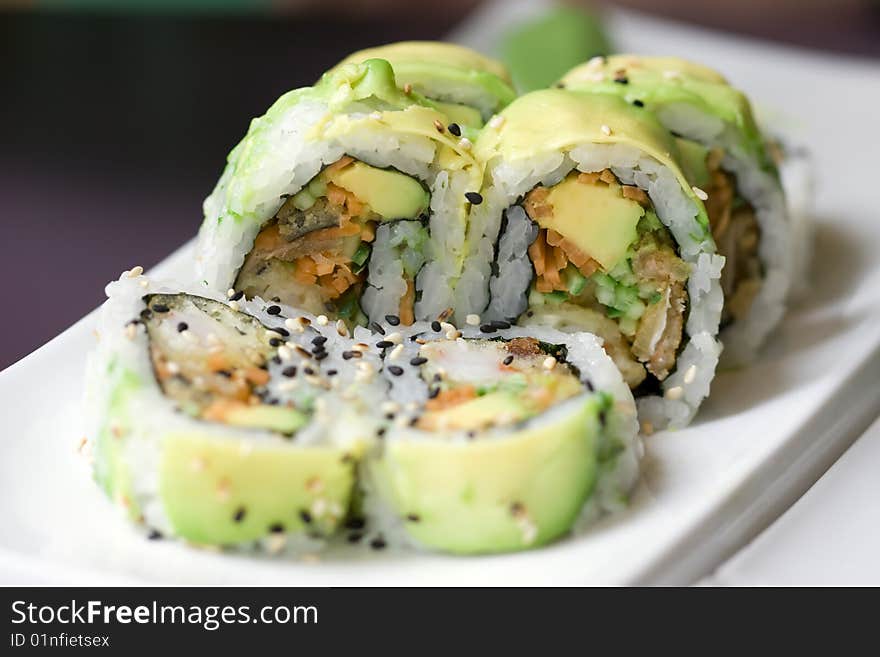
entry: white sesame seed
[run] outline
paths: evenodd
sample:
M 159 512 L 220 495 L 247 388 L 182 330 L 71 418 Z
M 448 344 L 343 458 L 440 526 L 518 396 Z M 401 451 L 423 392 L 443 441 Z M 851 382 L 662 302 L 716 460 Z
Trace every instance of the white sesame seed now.
M 398 412 L 400 408 L 399 404 L 393 401 L 389 400 L 390 401 L 385 401 L 380 405 L 380 409 L 383 414 L 394 413 Z
M 682 398 L 684 392 L 682 386 L 675 386 L 666 390 L 664 395 L 666 399 L 671 400 L 678 400 Z
M 471 141 L 467 137 L 462 137 L 458 143 L 459 147 L 463 150 L 470 150 L 473 145 Z
M 542 367 L 547 370 L 552 370 L 556 366 L 557 362 L 556 358 L 552 356 L 547 356 L 542 363 Z
M 277 388 L 279 392 L 290 392 L 294 390 L 298 385 L 298 381 L 295 379 L 289 379 L 278 384 Z
M 315 375 L 306 375 L 304 378 L 305 381 L 311 385 L 316 386 L 320 386 L 323 384 L 323 380 L 319 377 Z M 316 402 L 316 408 L 319 412 L 323 409 L 317 408 L 320 405 L 317 403 L 324 400 L 318 399 L 317 398 Z
M 493 129 L 500 129 L 504 124 L 506 120 L 504 116 L 499 115 L 495 115 L 488 121 L 488 126 Z
M 399 344 L 393 348 L 388 357 L 391 360 L 397 360 L 402 354 L 404 350 L 404 344 Z
M 683 378 L 684 383 L 688 384 L 692 383 L 695 379 L 697 372 L 697 365 L 691 365 L 686 371 Z
M 146 288 L 150 285 L 150 281 L 147 279 L 143 279 L 139 281 L 139 285 L 144 288 Z
M 348 337 L 349 333 L 348 328 L 343 320 L 339 319 L 336 323 L 336 329 L 338 334 L 342 337 Z
M 481 320 L 480 316 L 476 314 L 468 314 L 465 319 L 467 324 L 473 326 L 477 326 L 480 324 Z
M 235 311 L 239 311 L 240 309 L 240 304 L 236 301 L 228 301 L 228 306 L 231 310 Z
M 229 288 L 226 293 L 227 298 L 229 298 L 233 297 L 236 293 L 236 292 L 233 288 Z
M 385 337 L 385 341 L 386 340 L 395 344 L 400 344 L 403 338 L 401 332 L 393 332 Z
M 287 535 L 280 533 L 274 533 L 266 539 L 266 549 L 269 554 L 276 554 L 282 551 L 286 545 L 287 541 Z
M 143 267 L 138 265 L 132 268 L 126 275 L 130 278 L 135 278 L 141 275 L 144 271 Z
M 318 315 L 316 318 L 316 323 L 321 326 L 325 326 L 327 325 L 329 320 L 326 316 L 322 314 L 323 315 Z
M 357 343 L 351 347 L 351 350 L 356 351 L 362 352 L 366 352 L 369 348 L 368 344 L 362 343 Z
M 461 333 L 455 329 L 446 332 L 445 337 L 450 340 L 454 340 L 461 336 Z
M 278 347 L 278 355 L 282 360 L 287 361 L 292 359 L 293 353 L 291 349 L 286 345 L 282 345 Z
M 605 59 L 604 56 L 598 55 L 600 56 L 595 56 L 588 60 L 587 65 L 590 68 L 595 68 L 604 64 Z
M 456 327 L 452 324 L 448 322 L 442 322 L 440 323 L 441 329 L 442 331 L 447 332 L 456 330 Z
M 603 134 L 607 136 L 611 136 L 612 132 L 611 128 L 607 125 L 603 124 L 600 129 Z
M 301 329 L 301 324 L 296 320 L 292 318 L 287 318 L 284 322 L 285 327 L 291 330 L 296 330 Z
M 692 190 L 694 193 L 700 200 L 705 201 L 708 199 L 708 194 L 703 190 L 696 186 L 692 186 Z
M 169 360 L 166 364 L 166 367 L 169 373 L 173 375 L 180 373 L 180 367 L 177 363 Z
M 267 330 L 266 334 L 270 339 L 274 338 L 279 339 L 283 338 L 283 335 L 274 330 L 269 329 L 271 330 Z
M 126 325 L 124 330 L 126 336 L 130 341 L 136 337 L 137 328 L 135 324 L 131 323 Z

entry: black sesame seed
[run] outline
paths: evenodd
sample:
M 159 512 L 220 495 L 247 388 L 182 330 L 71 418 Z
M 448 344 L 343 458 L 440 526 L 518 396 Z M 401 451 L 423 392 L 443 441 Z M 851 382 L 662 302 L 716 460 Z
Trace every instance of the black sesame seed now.
M 365 524 L 365 519 L 361 517 L 354 516 L 347 519 L 344 524 L 345 528 L 355 530 L 359 530 L 364 528 Z
M 217 370 L 216 373 L 217 374 L 225 378 L 231 378 L 232 374 L 229 370 L 221 369 L 222 370 Z
M 440 322 L 435 320 L 436 321 L 432 321 L 431 326 L 432 330 L 435 332 L 440 332 L 441 330 L 441 326 Z
M 589 390 L 587 391 L 593 392 L 594 390 L 594 386 L 591 381 L 592 380 L 586 379 L 584 382 L 585 387 Z
M 428 395 L 429 399 L 432 399 L 438 396 L 440 392 L 440 388 L 438 387 L 431 387 L 433 388 L 429 388 Z
M 604 409 L 600 411 L 598 419 L 601 426 L 603 427 L 606 425 L 607 419 L 607 414 L 605 409 Z
M 271 315 L 278 315 L 281 313 L 281 309 L 279 306 L 275 305 L 270 305 L 266 310 L 267 313 Z
M 378 438 L 382 438 L 385 434 L 386 432 L 386 428 L 382 427 L 381 427 L 377 430 L 376 434 Z M 393 419 L 393 414 L 392 417 Z
M 634 100 L 632 104 L 637 107 L 644 107 L 644 102 L 641 100 L 637 99 L 635 100 Z
M 297 370 L 297 366 L 288 366 L 282 370 L 282 375 L 289 378 L 296 376 Z
M 397 315 L 389 314 L 390 315 L 385 315 L 385 319 L 387 323 L 393 326 L 398 326 L 400 323 L 400 319 Z
M 275 337 L 271 338 L 270 338 L 269 342 L 270 346 L 275 347 L 276 347 L 280 346 L 283 342 L 283 340 L 279 338 L 273 338 Z
M 419 356 L 419 357 L 412 358 L 409 362 L 410 362 L 410 365 L 415 366 L 420 366 L 428 362 L 428 359 L 424 357 Z
M 387 544 L 385 540 L 381 536 L 377 536 L 377 537 L 370 541 L 370 547 L 376 550 L 380 550 L 385 548 Z
M 420 516 L 414 513 L 411 513 L 406 515 L 406 520 L 410 522 L 419 522 L 420 520 Z
M 386 349 L 391 347 L 394 346 L 394 343 L 390 341 L 386 340 L 383 340 L 376 343 L 376 347 L 379 349 Z
M 149 540 L 159 540 L 163 538 L 162 534 L 157 530 L 153 529 L 148 533 L 147 538 Z
M 282 523 L 275 523 L 270 525 L 268 529 L 270 533 L 282 533 L 286 530 Z
M 152 306 L 152 310 L 157 313 L 166 313 L 170 310 L 168 306 L 164 304 L 155 304 Z
M 151 318 L 152 314 L 150 310 L 149 309 L 145 309 L 140 312 L 140 316 L 142 320 L 147 320 Z
M 282 363 L 280 356 L 274 355 L 271 360 L 274 364 L 279 365 Z
M 483 199 L 482 195 L 476 192 L 465 192 L 465 199 L 473 205 L 478 205 L 482 203 Z
M 505 366 L 509 365 L 513 362 L 514 358 L 514 356 L 513 355 L 509 355 L 502 361 Z
M 303 509 L 299 511 L 299 516 L 303 523 L 308 524 L 312 523 L 312 517 L 308 510 Z
M 480 326 L 480 331 L 483 333 L 492 333 L 497 331 L 498 329 L 496 327 L 491 324 L 484 324 Z
M 385 335 L 385 331 L 382 327 L 381 325 L 376 322 L 374 322 L 370 325 L 373 330 L 381 335 Z
M 461 130 L 460 126 L 456 123 L 450 123 L 447 127 L 448 131 L 453 135 L 457 137 L 461 137 Z
M 314 375 L 315 371 L 310 367 L 305 367 L 303 371 L 304 371 L 305 374 L 310 376 L 313 375 Z
M 230 298 L 231 301 L 237 301 L 243 298 L 244 294 L 243 291 L 236 291 Z
M 278 328 L 271 329 L 284 337 L 289 337 L 290 333 L 285 328 L 281 327 L 276 327 Z
M 356 532 L 348 535 L 347 539 L 349 543 L 358 543 L 363 537 L 363 533 Z
M 388 369 L 391 374 L 395 376 L 399 376 L 403 374 L 404 372 L 403 368 L 399 366 L 395 365 L 392 365 L 388 367 Z
M 497 329 L 509 329 L 512 325 L 508 322 L 503 320 L 494 320 L 489 323 Z
M 348 360 L 357 356 L 355 355 L 360 353 L 359 352 L 349 351 L 345 351 L 342 353 L 342 357 L 344 360 Z
M 238 523 L 242 522 L 246 514 L 246 509 L 243 507 L 239 507 L 235 512 L 233 517 L 234 522 Z
M 616 83 L 623 84 L 628 84 L 628 78 L 626 77 L 615 77 L 613 81 Z
M 334 376 L 339 372 L 335 369 L 330 369 L 325 372 L 326 376 L 330 377 Z
M 185 322 L 179 322 L 177 326 L 177 331 L 180 332 L 186 331 L 188 328 L 188 324 Z
M 314 358 L 319 361 L 320 361 L 328 357 L 330 355 L 325 351 L 321 351 L 320 353 L 316 353 L 314 354 Z
M 327 338 L 324 336 L 319 336 L 321 335 L 314 337 L 311 341 L 313 345 L 319 346 L 324 344 L 327 342 Z

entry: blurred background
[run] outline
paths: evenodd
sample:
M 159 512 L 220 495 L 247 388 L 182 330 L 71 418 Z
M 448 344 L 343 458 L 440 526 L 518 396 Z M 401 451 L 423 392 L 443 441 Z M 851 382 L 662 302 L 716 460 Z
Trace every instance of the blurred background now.
M 444 0 L 437 2 L 386 0 L 0 0 L 0 265 L 5 301 L 0 328 L 0 370 L 26 355 L 102 302 L 104 283 L 137 263 L 149 268 L 193 236 L 201 220 L 201 203 L 221 171 L 226 153 L 244 133 L 248 123 L 285 90 L 308 84 L 350 51 L 385 42 L 408 39 L 442 39 L 483 9 L 479 0 Z M 563 70 L 585 58 L 614 48 L 604 33 L 603 18 L 621 7 L 706 27 L 828 52 L 880 59 L 880 2 L 876 0 L 610 0 L 574 2 L 544 22 L 513 26 L 501 43 L 486 43 L 486 50 L 522 65 L 523 51 L 515 43 L 552 42 L 563 45 L 551 62 Z

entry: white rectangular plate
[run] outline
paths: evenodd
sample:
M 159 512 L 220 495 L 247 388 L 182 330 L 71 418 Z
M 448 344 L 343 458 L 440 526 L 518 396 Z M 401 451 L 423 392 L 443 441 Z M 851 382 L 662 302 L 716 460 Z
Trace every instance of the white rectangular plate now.
M 807 302 L 791 311 L 760 362 L 749 369 L 717 376 L 710 400 L 690 429 L 648 437 L 644 479 L 628 512 L 604 520 L 589 532 L 528 553 L 478 558 L 459 558 L 425 554 L 343 553 L 323 555 L 318 562 L 206 552 L 168 541 L 151 542 L 132 529 L 99 493 L 77 448 L 81 435 L 80 403 L 85 355 L 93 344 L 94 315 L 89 315 L 36 352 L 0 374 L 0 398 L 3 402 L 0 448 L 0 579 L 4 583 L 165 583 L 319 585 L 690 583 L 708 572 L 788 507 L 844 450 L 880 409 L 880 233 L 876 107 L 880 106 L 880 75 L 875 64 L 784 49 L 618 13 L 611 22 L 618 43 L 630 51 L 678 54 L 716 65 L 763 106 L 779 110 L 789 131 L 813 150 L 817 166 L 817 251 L 814 280 Z M 160 275 L 188 270 L 191 252 L 187 246 L 151 272 Z

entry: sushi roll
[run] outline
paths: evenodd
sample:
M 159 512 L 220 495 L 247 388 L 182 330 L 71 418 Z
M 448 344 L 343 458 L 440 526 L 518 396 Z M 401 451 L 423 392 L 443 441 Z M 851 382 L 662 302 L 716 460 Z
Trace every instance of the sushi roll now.
M 596 333 L 637 397 L 644 430 L 687 425 L 708 393 L 722 348 L 716 338 L 722 307 L 721 275 L 724 258 L 716 254 L 705 207 L 679 165 L 679 151 L 671 135 L 648 113 L 615 96 L 550 89 L 525 94 L 490 121 L 474 148 L 487 167 L 480 203 L 471 208 L 468 242 L 472 247 L 456 291 L 456 309 L 471 308 L 485 319 Z
M 346 519 L 354 487 L 357 461 L 375 432 L 365 411 L 383 391 L 372 387 L 341 355 L 352 340 L 339 335 L 335 326 L 317 327 L 301 316 L 286 322 L 270 307 L 183 291 L 134 274 L 109 284 L 99 323 L 97 349 L 90 357 L 87 390 L 88 423 L 95 478 L 107 495 L 156 536 L 178 537 L 194 544 L 225 547 L 259 547 L 273 552 L 286 547 L 317 547 Z M 368 362 L 371 356 L 364 353 L 359 361 Z
M 727 261 L 720 280 L 725 297 L 720 336 L 725 348 L 722 360 L 723 366 L 737 366 L 749 362 L 782 318 L 792 279 L 795 256 L 791 248 L 791 232 L 779 173 L 753 117 L 748 99 L 714 70 L 677 58 L 620 55 L 596 58 L 564 75 L 561 82 L 566 88 L 613 94 L 651 113 L 675 135 L 684 168 L 692 184 L 701 189 L 717 250 Z
M 454 44 L 428 41 L 407 41 L 361 50 L 346 57 L 338 66 L 374 59 L 383 59 L 389 61 L 395 72 L 397 83 L 401 89 L 409 89 L 423 96 L 460 128 L 478 129 L 493 115 L 516 98 L 509 73 L 503 64 L 468 48 Z
M 435 316 L 451 305 L 451 292 L 461 269 L 466 227 L 467 195 L 480 187 L 481 167 L 469 152 L 470 142 L 449 133 L 447 116 L 421 100 L 417 93 L 398 90 L 391 66 L 384 60 L 372 59 L 363 63 L 343 65 L 325 75 L 317 85 L 285 93 L 263 116 L 253 121 L 245 138 L 230 152 L 228 163 L 213 193 L 206 199 L 197 248 L 198 277 L 218 294 L 230 289 L 314 314 L 344 320 L 351 326 L 379 320 L 392 312 L 407 325 L 419 317 Z
M 390 385 L 385 431 L 361 463 L 365 512 L 374 540 L 445 552 L 468 554 L 522 550 L 545 544 L 586 525 L 601 513 L 622 507 L 637 477 L 641 446 L 633 397 L 595 335 L 563 333 L 552 329 L 527 329 L 497 324 L 505 328 L 456 328 L 423 326 L 385 357 L 383 372 Z

